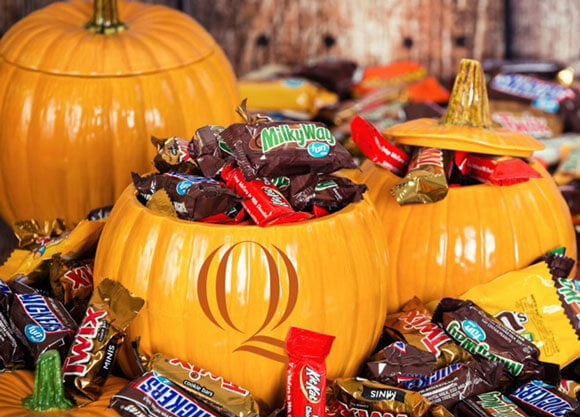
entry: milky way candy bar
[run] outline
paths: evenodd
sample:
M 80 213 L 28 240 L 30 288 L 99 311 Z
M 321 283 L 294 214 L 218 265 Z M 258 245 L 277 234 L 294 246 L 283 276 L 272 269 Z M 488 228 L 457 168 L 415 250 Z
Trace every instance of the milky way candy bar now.
M 123 339 L 125 330 L 136 316 L 144 304 L 142 299 L 132 294 L 119 283 L 106 278 L 101 282 L 92 295 L 85 317 L 80 326 L 69 351 L 63 364 L 63 377 L 67 391 L 81 404 L 96 400 L 100 395 L 104 384 L 113 367 L 117 350 Z

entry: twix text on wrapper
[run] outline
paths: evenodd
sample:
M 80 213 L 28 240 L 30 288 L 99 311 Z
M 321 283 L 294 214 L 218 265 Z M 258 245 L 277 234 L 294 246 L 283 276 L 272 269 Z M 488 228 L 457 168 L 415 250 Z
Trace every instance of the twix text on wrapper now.
M 393 186 L 391 192 L 400 205 L 424 203 L 433 203 L 442 200 L 447 195 L 448 187 L 444 164 L 444 153 L 441 149 L 435 148 L 418 148 L 413 156 L 408 168 L 408 172 L 404 178 Z
M 258 404 L 247 390 L 190 363 L 179 359 L 170 359 L 160 354 L 156 354 L 149 361 L 146 367 L 156 375 L 166 378 L 194 398 L 202 402 L 222 416 L 231 417 L 256 417 L 260 414 Z
M 63 376 L 65 387 L 80 405 L 97 399 L 100 395 L 104 384 L 113 367 L 117 349 L 124 339 L 124 332 L 143 306 L 144 301 L 131 293 L 119 283 L 109 279 L 105 279 L 96 287 L 90 300 L 86 315 L 79 328 L 68 355 L 63 363 Z
M 442 328 L 432 321 L 432 318 L 424 304 L 416 296 L 402 307 L 401 311 L 387 316 L 385 323 L 384 331 L 392 338 L 403 341 L 420 349 L 431 353 L 435 355 L 437 360 L 437 367 L 440 368 L 455 363 L 468 361 L 472 359 L 471 354 L 454 342 L 445 332 Z
M 288 359 L 286 391 L 287 417 L 324 417 L 326 404 L 326 371 L 325 358 L 329 353 L 335 337 L 300 328 L 291 327 L 287 335 L 286 344 Z

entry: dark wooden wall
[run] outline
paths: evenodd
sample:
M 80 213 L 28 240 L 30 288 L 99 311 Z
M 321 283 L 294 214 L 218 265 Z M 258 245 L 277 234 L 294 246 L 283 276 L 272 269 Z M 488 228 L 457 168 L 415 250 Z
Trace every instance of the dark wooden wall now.
M 151 3 L 163 4 L 180 9 L 193 16 L 213 35 L 226 52 L 238 74 L 242 74 L 263 64 L 271 62 L 292 64 L 327 54 L 349 57 L 363 64 L 370 64 L 405 59 L 417 60 L 426 65 L 433 74 L 446 78 L 452 76 L 458 62 L 462 57 L 486 58 L 506 56 L 555 58 L 568 62 L 580 61 L 580 0 L 294 0 L 147 0 Z M 55 0 L 0 0 L 0 34 L 4 33 L 13 23 L 32 11 Z

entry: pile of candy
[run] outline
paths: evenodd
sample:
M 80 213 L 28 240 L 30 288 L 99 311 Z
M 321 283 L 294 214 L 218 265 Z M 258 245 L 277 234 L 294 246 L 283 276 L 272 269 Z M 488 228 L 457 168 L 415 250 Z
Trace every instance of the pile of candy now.
M 249 123 L 237 123 L 228 127 L 206 126 L 197 130 L 191 142 L 181 138 L 153 139 L 158 151 L 154 161 L 159 173 L 143 176 L 133 174 L 133 181 L 140 197 L 149 207 L 186 220 L 225 224 L 253 224 L 264 226 L 301 221 L 335 212 L 354 202 L 361 200 L 366 187 L 331 173 L 341 169 L 355 167 L 354 161 L 348 152 L 333 136 L 323 123 L 287 121 L 273 121 L 267 118 L 252 120 L 242 111 Z

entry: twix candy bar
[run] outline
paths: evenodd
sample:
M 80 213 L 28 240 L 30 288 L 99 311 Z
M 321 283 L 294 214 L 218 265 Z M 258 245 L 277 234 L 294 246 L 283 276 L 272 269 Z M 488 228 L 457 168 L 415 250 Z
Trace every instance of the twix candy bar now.
M 149 361 L 146 367 L 150 371 L 171 381 L 182 390 L 209 407 L 221 416 L 228 417 L 257 417 L 259 413 L 259 406 L 247 390 L 190 363 L 176 358 L 170 359 L 161 354 L 155 354 Z
M 104 384 L 113 366 L 117 349 L 124 339 L 124 332 L 143 306 L 144 301 L 131 293 L 119 283 L 109 279 L 104 279 L 95 290 L 90 300 L 88 309 L 76 335 L 70 350 L 63 364 L 63 376 L 65 387 L 80 405 L 97 399 L 100 395 Z
M 288 333 L 286 341 L 286 347 L 288 355 L 287 380 L 286 389 L 287 417 L 324 417 L 326 400 L 326 371 L 325 358 L 329 353 L 335 337 L 300 328 L 291 327 Z

